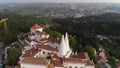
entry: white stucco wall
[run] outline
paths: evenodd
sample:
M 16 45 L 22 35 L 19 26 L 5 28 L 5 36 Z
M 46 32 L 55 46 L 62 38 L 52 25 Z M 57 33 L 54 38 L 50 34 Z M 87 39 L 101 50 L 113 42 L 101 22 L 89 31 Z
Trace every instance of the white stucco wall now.
M 95 68 L 95 66 L 89 66 L 91 65 L 88 66 L 87 64 L 86 68 Z
M 43 30 L 43 28 L 41 28 L 37 29 L 37 30 L 42 32 Z
M 57 68 L 65 68 L 63 67 L 54 67 Z
M 48 42 L 48 45 L 54 48 L 57 48 L 58 51 L 59 48 L 59 44 L 56 43 Z
M 31 33 L 35 33 L 35 30 L 31 28 Z
M 35 36 L 29 36 L 30 39 L 35 39 Z
M 85 64 L 83 63 L 64 63 L 65 67 L 67 66 L 69 68 L 71 66 L 73 68 L 78 67 L 79 68 L 83 68 L 81 67 L 85 68 Z
M 29 64 L 21 63 L 21 68 L 47 68 L 47 66 L 45 65 L 41 65 Z
M 41 57 L 45 58 L 50 55 L 47 54 L 53 52 L 49 50 L 42 49 L 42 53 L 40 54 L 42 54 Z M 43 53 L 44 51 L 45 53 L 44 55 Z

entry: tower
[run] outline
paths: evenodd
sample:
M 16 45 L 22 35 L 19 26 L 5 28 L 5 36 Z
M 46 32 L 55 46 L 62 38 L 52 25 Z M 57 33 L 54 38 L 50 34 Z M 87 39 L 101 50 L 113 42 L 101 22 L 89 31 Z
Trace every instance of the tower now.
M 66 54 L 66 46 L 64 38 L 64 35 L 62 35 L 61 43 L 60 44 L 59 53 L 61 56 L 65 56 Z
M 68 35 L 66 31 L 65 40 L 66 46 L 66 50 L 69 51 L 70 49 L 69 44 Z
M 71 50 L 69 46 L 69 42 L 68 37 L 67 31 L 65 36 L 65 38 L 63 34 L 62 37 L 60 45 L 59 52 L 60 57 L 63 57 L 68 58 L 71 54 L 72 51 Z

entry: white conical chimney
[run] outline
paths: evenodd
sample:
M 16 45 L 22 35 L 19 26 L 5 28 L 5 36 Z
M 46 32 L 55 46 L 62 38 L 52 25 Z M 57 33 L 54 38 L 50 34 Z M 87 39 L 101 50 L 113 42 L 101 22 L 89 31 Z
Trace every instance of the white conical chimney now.
M 72 55 L 74 55 L 74 52 L 72 52 Z
M 69 45 L 68 35 L 66 31 L 65 39 L 66 47 L 66 51 L 69 51 L 70 50 Z
M 62 37 L 60 45 L 59 52 L 62 56 L 66 55 L 66 46 L 64 38 L 64 35 L 62 35 Z
M 77 55 L 77 51 L 76 50 L 75 55 Z

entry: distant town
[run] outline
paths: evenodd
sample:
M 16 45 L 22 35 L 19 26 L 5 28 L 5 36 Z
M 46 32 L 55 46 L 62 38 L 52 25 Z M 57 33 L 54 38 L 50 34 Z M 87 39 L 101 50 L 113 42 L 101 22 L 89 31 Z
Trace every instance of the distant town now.
M 0 4 L 0 68 L 120 68 L 120 16 L 120 4 L 104 3 L 52 3 L 9 3 L 7 4 Z

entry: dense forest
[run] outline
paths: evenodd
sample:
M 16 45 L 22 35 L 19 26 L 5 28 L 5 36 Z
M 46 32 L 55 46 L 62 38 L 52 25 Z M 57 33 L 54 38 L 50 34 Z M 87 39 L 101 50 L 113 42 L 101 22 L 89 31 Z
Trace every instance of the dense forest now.
M 81 44 L 84 48 L 86 45 L 90 45 L 96 48 L 97 50 L 97 48 L 102 46 L 104 49 L 105 47 L 105 49 L 110 56 L 112 56 L 116 57 L 120 59 L 120 51 L 119 53 L 120 45 L 119 47 L 120 43 L 120 29 L 119 31 L 120 27 L 120 14 L 112 13 L 107 13 L 102 15 L 96 16 L 92 16 L 80 18 L 77 19 L 71 18 L 60 19 L 58 18 L 51 21 L 55 23 L 56 25 L 56 22 L 58 26 L 56 28 L 56 26 L 53 28 L 51 29 L 53 29 L 60 32 L 65 33 L 66 31 L 72 35 L 75 36 L 76 41 L 77 39 L 78 44 Z M 109 41 L 105 40 L 101 41 L 95 38 L 96 35 L 101 35 L 105 36 L 113 42 L 110 43 Z
M 35 18 L 30 16 L 26 16 L 14 14 L 0 14 L 0 18 L 8 18 L 9 20 L 7 22 L 8 29 L 9 31 L 8 36 L 4 36 L 4 30 L 2 25 L 0 25 L 0 30 L 3 30 L 0 33 L 1 36 L 0 37 L 2 37 L 1 39 L 8 45 L 13 42 L 17 40 L 17 34 L 19 34 L 21 32 L 25 33 L 29 32 L 29 28 L 34 24 L 36 23 L 40 24 L 45 22 L 47 21 L 52 22 L 50 23 L 54 25 L 47 30 L 45 30 L 49 33 L 52 32 L 51 35 L 54 34 L 53 36 L 56 37 L 56 35 L 61 36 L 61 34 L 65 34 L 65 32 L 67 32 L 73 37 L 71 38 L 70 39 L 70 44 L 74 51 L 80 52 L 90 50 L 88 49 L 92 47 L 95 48 L 98 52 L 98 48 L 100 47 L 105 48 L 108 59 L 114 58 L 120 59 L 120 14 L 114 13 L 107 13 L 102 15 L 96 16 L 92 16 L 77 18 L 54 18 L 54 19 L 43 17 L 45 18 Z M 96 38 L 97 35 L 102 35 L 108 38 L 108 39 L 112 41 L 110 42 L 107 40 L 102 40 L 102 41 Z M 112 64 L 112 61 L 109 63 Z

